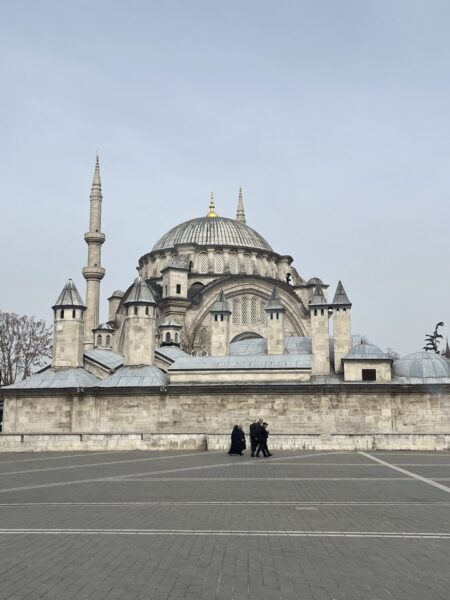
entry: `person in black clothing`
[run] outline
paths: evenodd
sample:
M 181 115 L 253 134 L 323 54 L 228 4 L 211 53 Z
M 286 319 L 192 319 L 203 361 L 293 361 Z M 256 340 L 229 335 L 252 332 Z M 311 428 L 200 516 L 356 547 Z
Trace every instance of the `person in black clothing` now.
M 245 439 L 245 435 L 242 429 L 239 425 L 234 425 L 231 435 L 231 446 L 228 454 L 232 455 L 236 454 L 241 456 L 243 455 L 243 451 L 246 447 Z
M 254 457 L 258 446 L 259 441 L 258 438 L 259 431 L 262 425 L 263 421 L 264 420 L 260 418 L 260 419 L 256 421 L 250 425 L 250 430 L 251 452 L 251 457 Z
M 270 457 L 273 455 L 268 451 L 267 441 L 269 434 L 267 427 L 269 426 L 265 421 L 260 428 L 258 437 L 259 439 L 258 450 L 257 448 L 256 456 L 259 457 L 259 453 L 262 451 L 264 457 Z

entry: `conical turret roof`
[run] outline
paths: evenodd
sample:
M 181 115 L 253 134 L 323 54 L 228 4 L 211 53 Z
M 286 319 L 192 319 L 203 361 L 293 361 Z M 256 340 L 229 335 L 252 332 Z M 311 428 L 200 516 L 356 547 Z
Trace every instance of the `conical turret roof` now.
M 244 206 L 243 200 L 243 196 L 242 187 L 240 187 L 239 192 L 238 205 L 237 210 L 236 221 L 245 224 L 246 222 Z
M 278 290 L 275 286 L 272 291 L 270 299 L 268 304 L 266 308 L 266 311 L 271 312 L 280 312 L 285 310 L 283 305 L 279 296 Z
M 327 302 L 322 289 L 320 286 L 316 286 L 313 296 L 310 302 L 311 307 L 312 306 L 320 306 L 327 305 Z
M 145 281 L 141 277 L 135 278 L 135 280 L 131 289 L 130 289 L 124 302 L 124 305 L 137 304 L 156 304 L 156 299 L 154 293 Z
M 335 305 L 342 305 L 351 306 L 351 304 L 343 286 L 341 281 L 339 281 L 337 287 L 333 301 L 334 306 Z
M 223 290 L 220 290 L 219 294 L 216 300 L 213 304 L 210 310 L 211 313 L 222 313 L 222 314 L 226 313 L 231 314 L 231 311 Z
M 72 279 L 69 279 L 65 285 L 54 305 L 52 309 L 59 308 L 67 307 L 76 308 L 86 308 L 86 307 Z

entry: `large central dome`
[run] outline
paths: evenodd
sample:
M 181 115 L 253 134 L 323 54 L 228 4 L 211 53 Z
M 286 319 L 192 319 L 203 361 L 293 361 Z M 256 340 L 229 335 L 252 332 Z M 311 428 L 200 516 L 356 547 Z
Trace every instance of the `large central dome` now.
M 245 224 L 232 219 L 221 217 L 216 217 L 212 218 L 208 216 L 190 220 L 180 224 L 173 228 L 160 238 L 151 251 L 165 250 L 173 248 L 178 244 L 196 244 L 206 246 L 233 246 L 258 249 L 273 252 L 272 248 L 264 238 L 257 232 Z

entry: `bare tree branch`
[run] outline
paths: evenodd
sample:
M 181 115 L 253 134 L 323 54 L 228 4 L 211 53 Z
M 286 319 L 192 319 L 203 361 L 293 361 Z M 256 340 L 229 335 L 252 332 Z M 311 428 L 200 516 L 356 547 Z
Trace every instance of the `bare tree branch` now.
M 20 377 L 25 378 L 31 374 L 34 368 L 43 366 L 47 359 L 51 357 L 52 345 L 52 336 L 51 329 L 45 321 L 24 315 L 20 315 L 0 311 L 0 386 L 13 384 Z

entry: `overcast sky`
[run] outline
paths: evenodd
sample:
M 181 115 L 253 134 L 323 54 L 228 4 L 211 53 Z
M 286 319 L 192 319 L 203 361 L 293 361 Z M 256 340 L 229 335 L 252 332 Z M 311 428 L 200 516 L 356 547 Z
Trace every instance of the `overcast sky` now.
M 1 221 L 0 308 L 52 320 L 51 308 L 67 278 L 72 277 L 83 297 L 86 289 L 80 270 L 86 264 L 87 248 L 82 236 L 88 227 L 89 195 L 97 149 L 101 157 L 104 245 L 101 319 L 107 319 L 107 297 L 114 289 L 125 289 L 133 280 L 138 259 L 173 225 L 207 213 L 210 190 L 215 191 L 218 214 L 234 218 L 239 185 L 243 185 L 247 223 L 261 233 L 278 253 L 292 255 L 302 277 L 320 276 L 333 291 L 341 278 L 353 305 L 353 333 L 363 333 L 383 349 L 390 346 L 402 354 L 421 349 L 424 336 L 440 319 L 446 322 L 445 332 L 450 336 L 450 34 L 450 5 L 449 1 L 343 0 L 286 1 L 280 0 L 85 1 L 5 0 L 0 4 L 0 185 Z

